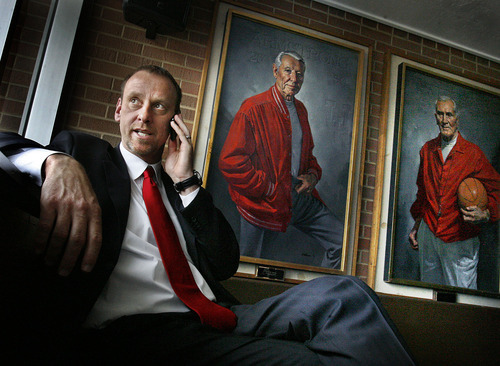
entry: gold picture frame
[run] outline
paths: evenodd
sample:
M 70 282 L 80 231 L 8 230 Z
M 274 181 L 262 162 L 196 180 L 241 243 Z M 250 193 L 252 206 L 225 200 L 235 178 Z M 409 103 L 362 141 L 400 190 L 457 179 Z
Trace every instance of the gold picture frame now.
M 421 291 L 429 291 L 455 296 L 459 293 L 487 297 L 500 298 L 500 273 L 498 223 L 490 223 L 483 225 L 479 258 L 477 289 L 464 288 L 420 281 L 418 252 L 410 247 L 408 236 L 414 222 L 410 213 L 411 204 L 415 201 L 417 188 L 416 182 L 419 165 L 419 151 L 425 142 L 437 137 L 439 132 L 434 115 L 436 98 L 447 95 L 455 100 L 460 110 L 460 121 L 459 130 L 463 137 L 479 146 L 498 172 L 498 154 L 500 150 L 500 126 L 496 118 L 500 113 L 500 89 L 479 80 L 474 80 L 454 73 L 446 68 L 422 63 L 392 51 L 386 55 L 383 102 L 379 157 L 377 165 L 377 183 L 374 204 L 375 208 L 371 246 L 371 263 L 379 263 L 369 271 L 369 284 L 376 282 L 375 289 L 381 292 L 421 296 Z
M 323 177 L 317 185 L 320 195 L 327 206 L 334 206 L 344 225 L 342 258 L 340 268 L 326 268 L 316 264 L 323 252 L 313 244 L 306 244 L 302 233 L 295 231 L 281 234 L 276 246 L 281 250 L 267 249 L 266 256 L 258 257 L 242 256 L 238 276 L 267 278 L 292 282 L 311 279 L 325 273 L 354 274 L 357 237 L 357 224 L 359 216 L 360 182 L 365 141 L 368 74 L 369 47 L 350 42 L 279 19 L 242 10 L 231 5 L 220 2 L 214 34 L 214 40 L 197 137 L 195 162 L 203 172 L 205 188 L 213 194 L 215 203 L 224 213 L 238 237 L 240 216 L 228 193 L 227 185 L 218 168 L 219 155 L 233 118 L 244 99 L 269 89 L 274 82 L 272 67 L 276 55 L 283 49 L 293 49 L 303 54 L 307 67 L 305 81 L 297 98 L 303 102 L 307 108 L 315 146 L 314 154 L 323 170 Z

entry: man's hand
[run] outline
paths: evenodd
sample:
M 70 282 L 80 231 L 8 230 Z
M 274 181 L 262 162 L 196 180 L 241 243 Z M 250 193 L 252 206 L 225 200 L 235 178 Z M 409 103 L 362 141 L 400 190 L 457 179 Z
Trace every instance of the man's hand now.
M 165 161 L 164 168 L 166 173 L 170 176 L 174 183 L 177 183 L 193 176 L 193 148 L 189 130 L 184 123 L 180 114 L 175 116 L 175 122 L 170 122 L 178 137 L 173 141 L 169 139 L 168 142 L 168 154 Z M 194 186 L 191 186 L 181 193 L 185 195 L 193 191 L 198 187 Z
M 420 218 L 418 218 L 415 222 L 415 223 L 412 229 L 409 234 L 409 239 L 412 249 L 417 250 L 419 249 L 419 247 L 417 239 L 417 235 L 420 224 L 422 219 Z
M 488 209 L 482 210 L 477 206 L 468 206 L 470 207 L 462 208 L 460 209 L 464 220 L 466 222 L 477 224 L 488 222 L 490 218 L 490 214 Z
M 44 253 L 45 263 L 50 266 L 58 265 L 58 273 L 63 276 L 69 275 L 83 251 L 83 257 L 80 269 L 88 273 L 92 270 L 96 262 L 101 246 L 102 239 L 101 210 L 98 202 L 84 168 L 74 158 L 61 154 L 55 154 L 48 157 L 44 164 L 45 179 L 42 185 L 40 208 L 40 219 L 38 224 L 35 242 L 35 247 L 38 253 Z
M 295 188 L 296 192 L 300 194 L 301 193 L 311 194 L 315 187 L 318 181 L 316 175 L 312 174 L 304 174 L 297 177 L 300 181 L 301 179 L 301 184 L 297 185 Z

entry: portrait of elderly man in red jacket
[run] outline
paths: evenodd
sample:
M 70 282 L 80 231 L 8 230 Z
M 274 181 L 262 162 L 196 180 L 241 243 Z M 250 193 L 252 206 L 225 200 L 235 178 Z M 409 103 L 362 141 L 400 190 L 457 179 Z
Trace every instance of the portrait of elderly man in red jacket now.
M 293 226 L 309 236 L 315 245 L 319 245 L 325 250 L 321 265 L 327 268 L 340 268 L 342 254 L 343 234 L 343 224 L 322 201 L 315 187 L 322 176 L 322 170 L 313 154 L 314 144 L 306 108 L 295 96 L 300 90 L 305 78 L 306 66 L 303 57 L 295 51 L 283 51 L 277 55 L 272 68 L 276 82 L 266 91 L 244 100 L 233 121 L 219 158 L 219 169 L 228 183 L 229 193 L 241 216 L 240 225 L 240 251 L 242 256 L 260 257 L 264 243 L 271 245 L 281 232 L 285 232 L 289 226 Z
M 443 96 L 435 101 L 435 118 L 440 134 L 435 138 L 426 142 L 420 151 L 420 164 L 417 180 L 418 192 L 410 211 L 415 223 L 409 234 L 409 240 L 412 248 L 419 251 L 420 273 L 421 281 L 437 284 L 472 289 L 477 289 L 477 269 L 479 261 L 480 240 L 478 236 L 481 230 L 481 224 L 499 220 L 498 206 L 499 202 L 500 176 L 477 145 L 464 139 L 459 131 L 459 114 L 457 104 L 451 97 Z M 485 187 L 488 198 L 487 208 L 482 209 L 476 206 L 460 208 L 457 202 L 457 193 L 460 183 L 469 176 L 478 179 Z

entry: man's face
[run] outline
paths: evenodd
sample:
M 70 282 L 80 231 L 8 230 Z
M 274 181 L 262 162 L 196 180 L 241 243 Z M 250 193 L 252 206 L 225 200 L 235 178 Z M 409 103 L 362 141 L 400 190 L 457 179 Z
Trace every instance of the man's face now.
M 300 91 L 304 78 L 304 65 L 299 61 L 288 55 L 284 55 L 282 58 L 282 62 L 279 69 L 273 63 L 273 73 L 276 80 L 276 87 L 284 98 L 289 101 Z
M 115 120 L 120 123 L 120 129 L 123 146 L 130 152 L 150 164 L 160 161 L 165 144 L 168 137 L 170 120 L 175 115 L 176 90 L 171 81 L 164 77 L 144 71 L 139 71 L 130 78 L 125 85 L 122 98 L 118 99 L 115 111 Z
M 453 102 L 448 100 L 449 101 L 441 102 L 441 101 L 437 103 L 436 108 L 435 116 L 437 124 L 439 127 L 441 136 L 445 141 L 449 141 L 458 135 L 458 118 L 455 113 L 453 105 Z

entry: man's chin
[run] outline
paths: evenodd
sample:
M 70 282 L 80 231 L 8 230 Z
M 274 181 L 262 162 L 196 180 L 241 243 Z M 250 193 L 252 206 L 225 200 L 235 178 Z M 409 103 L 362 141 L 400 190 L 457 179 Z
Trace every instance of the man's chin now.
M 442 131 L 441 136 L 445 141 L 450 141 L 452 139 L 453 135 L 454 134 L 448 133 L 443 133 Z

